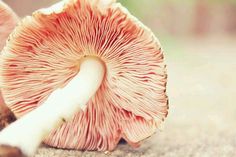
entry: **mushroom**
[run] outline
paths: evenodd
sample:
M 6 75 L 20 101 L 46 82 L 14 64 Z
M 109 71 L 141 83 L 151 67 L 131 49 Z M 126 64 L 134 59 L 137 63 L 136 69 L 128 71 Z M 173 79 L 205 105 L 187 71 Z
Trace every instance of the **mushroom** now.
M 6 42 L 7 39 L 10 33 L 12 32 L 18 21 L 18 19 L 17 15 L 13 12 L 11 8 L 1 1 L 0 2 L 0 51 L 1 51 Z M 14 115 L 7 107 L 4 103 L 4 100 L 0 90 L 0 131 L 10 123 L 16 120 L 15 116 Z
M 11 8 L 0 0 L 0 49 L 1 51 L 4 46 L 6 41 L 6 40 L 11 32 L 12 32 L 16 25 L 18 21 L 18 17 L 17 16 Z
M 111 0 L 69 0 L 59 2 L 51 7 L 37 11 L 30 17 L 26 17 L 14 31 L 3 52 L 0 62 L 2 91 L 8 105 L 19 119 L 3 130 L 0 134 L 0 144 L 19 148 L 23 154 L 31 156 L 43 140 L 48 145 L 59 148 L 87 150 L 110 151 L 115 148 L 120 139 L 124 139 L 133 146 L 138 146 L 140 142 L 153 134 L 166 116 L 168 111 L 168 99 L 166 95 L 166 66 L 164 62 L 163 52 L 157 39 L 151 31 L 127 11 L 121 4 Z

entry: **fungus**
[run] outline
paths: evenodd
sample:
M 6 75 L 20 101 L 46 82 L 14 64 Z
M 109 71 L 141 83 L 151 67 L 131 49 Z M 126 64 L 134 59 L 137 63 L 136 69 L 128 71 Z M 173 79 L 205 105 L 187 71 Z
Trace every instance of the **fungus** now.
M 7 39 L 9 35 L 12 31 L 16 25 L 18 21 L 18 17 L 17 16 L 6 4 L 1 1 L 0 2 L 0 52 L 5 44 Z M 8 109 L 4 103 L 4 101 L 0 90 L 0 130 L 1 130 L 16 119 L 13 113 Z
M 0 51 L 1 51 L 5 44 L 6 40 L 7 39 L 9 35 L 15 27 L 18 21 L 18 17 L 17 16 L 13 11 L 11 8 L 1 1 L 0 2 Z
M 11 8 L 1 1 L 0 2 L 0 52 L 4 46 L 9 35 L 16 25 L 18 21 L 18 19 L 17 15 L 13 12 Z M 0 91 L 0 104 L 3 104 L 4 102 Z
M 1 79 L 2 91 L 8 105 L 19 119 L 0 133 L 0 144 L 17 147 L 26 155 L 32 155 L 43 139 L 47 145 L 59 148 L 102 151 L 114 149 L 121 138 L 133 146 L 138 146 L 139 142 L 152 135 L 167 115 L 168 107 L 168 99 L 166 95 L 166 67 L 163 60 L 163 53 L 158 40 L 151 31 L 127 11 L 121 4 L 111 0 L 71 0 L 60 2 L 52 7 L 37 11 L 30 17 L 26 17 L 14 31 L 1 57 Z

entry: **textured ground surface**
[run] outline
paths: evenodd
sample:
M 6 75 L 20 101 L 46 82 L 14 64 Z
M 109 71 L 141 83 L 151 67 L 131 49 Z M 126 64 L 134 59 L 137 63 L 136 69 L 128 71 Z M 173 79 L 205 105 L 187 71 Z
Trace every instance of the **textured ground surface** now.
M 115 151 L 107 154 L 95 152 L 87 152 L 60 150 L 43 147 L 40 149 L 35 157 L 75 157 L 79 156 L 88 157 L 104 157 L 108 156 L 115 157 L 183 157 L 206 157 L 211 156 L 218 157 L 231 157 L 236 156 L 236 106 L 235 102 L 236 92 L 236 48 L 234 40 L 226 38 L 214 38 L 210 40 L 202 40 L 181 42 L 175 47 L 167 49 L 169 52 L 167 54 L 168 71 L 169 75 L 168 94 L 170 98 L 170 112 L 167 120 L 165 124 L 157 134 L 145 141 L 140 148 L 134 149 L 125 144 L 120 144 Z

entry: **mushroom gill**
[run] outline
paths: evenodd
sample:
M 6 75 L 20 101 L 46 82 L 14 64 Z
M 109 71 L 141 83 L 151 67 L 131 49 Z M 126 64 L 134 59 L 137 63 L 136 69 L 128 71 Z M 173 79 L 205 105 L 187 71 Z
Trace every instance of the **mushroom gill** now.
M 0 2 L 0 54 L 1 56 L 1 51 L 6 43 L 6 41 L 10 33 L 12 32 L 16 25 L 18 21 L 18 17 L 17 16 L 6 4 L 1 1 Z M 11 111 L 6 107 L 1 91 L 0 91 L 0 131 L 10 123 L 16 120 L 15 117 Z M 0 85 L 0 90 L 1 90 L 1 86 Z
M 6 40 L 11 32 L 12 32 L 16 25 L 18 21 L 18 19 L 17 15 L 13 12 L 11 8 L 1 1 L 0 2 L 0 52 L 4 46 L 6 42 Z
M 102 0 L 70 0 L 61 2 L 60 5 L 37 11 L 30 17 L 26 17 L 15 30 L 3 52 L 0 62 L 1 70 L 0 69 L 2 90 L 8 105 L 18 118 L 30 112 L 42 104 L 55 89 L 65 86 L 79 71 L 78 64 L 83 57 L 96 57 L 104 63 L 106 71 L 103 81 L 100 87 L 94 96 L 88 102 L 85 111 L 80 111 L 70 120 L 51 133 L 44 141 L 48 145 L 59 148 L 90 150 L 113 150 L 122 137 L 130 144 L 135 146 L 141 141 L 155 133 L 156 129 L 166 116 L 168 111 L 168 99 L 166 95 L 166 66 L 164 62 L 163 52 L 158 40 L 151 31 L 133 16 L 119 3 L 110 1 L 112 3 L 101 3 Z M 52 115 L 54 111 L 50 111 Z

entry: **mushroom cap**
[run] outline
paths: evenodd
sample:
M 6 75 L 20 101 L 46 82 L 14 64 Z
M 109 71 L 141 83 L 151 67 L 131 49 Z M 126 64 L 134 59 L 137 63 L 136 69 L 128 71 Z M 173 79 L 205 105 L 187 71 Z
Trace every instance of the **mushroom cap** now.
M 106 0 L 72 0 L 68 1 L 63 1 L 50 8 L 37 11 L 30 17 L 26 17 L 14 31 L 4 51 L 0 61 L 1 71 L 1 83 L 7 103 L 14 113 L 19 117 L 29 112 L 43 103 L 52 92 L 56 89 L 64 86 L 79 72 L 78 65 L 80 59 L 85 56 L 95 56 L 101 59 L 104 63 L 106 67 L 106 73 L 103 81 L 100 87 L 96 93 L 87 104 L 86 110 L 78 112 L 71 121 L 65 123 L 58 129 L 54 131 L 43 141 L 48 145 L 60 148 L 90 150 L 113 150 L 121 138 L 125 139 L 131 146 L 136 146 L 139 142 L 153 134 L 166 116 L 168 111 L 168 99 L 166 95 L 166 66 L 163 60 L 163 53 L 158 40 L 151 31 L 133 16 L 120 4 L 115 2 L 107 3 L 102 3 Z
M 17 15 L 13 12 L 11 8 L 1 1 L 0 2 L 0 52 L 4 46 L 9 35 L 15 27 L 18 21 L 18 19 Z
M 17 16 L 6 4 L 1 1 L 0 2 L 0 53 L 6 42 L 6 41 L 9 35 L 12 31 L 16 25 L 18 21 L 18 17 Z M 4 101 L 0 90 L 0 105 L 3 105 L 4 103 Z

